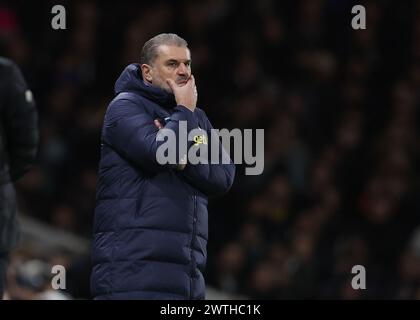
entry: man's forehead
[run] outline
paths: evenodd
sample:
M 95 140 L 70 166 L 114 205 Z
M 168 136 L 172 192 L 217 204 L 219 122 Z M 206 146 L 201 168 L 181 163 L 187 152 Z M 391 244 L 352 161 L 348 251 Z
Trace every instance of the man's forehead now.
M 158 48 L 158 58 L 160 58 L 163 60 L 167 60 L 171 59 L 178 60 L 189 60 L 191 59 L 190 54 L 190 50 L 186 47 L 177 46 L 171 45 L 160 45 Z

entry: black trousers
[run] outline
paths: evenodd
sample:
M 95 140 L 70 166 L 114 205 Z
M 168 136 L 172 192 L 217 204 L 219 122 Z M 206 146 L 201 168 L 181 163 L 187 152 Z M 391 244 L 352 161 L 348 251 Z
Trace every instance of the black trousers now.
M 1 254 L 0 252 L 0 300 L 2 300 L 5 287 L 6 269 L 7 271 L 8 261 L 8 255 L 6 254 Z

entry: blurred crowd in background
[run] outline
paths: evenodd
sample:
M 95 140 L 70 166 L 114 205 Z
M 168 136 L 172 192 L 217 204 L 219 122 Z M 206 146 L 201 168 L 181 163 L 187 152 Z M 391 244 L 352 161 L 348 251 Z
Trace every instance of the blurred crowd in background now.
M 211 200 L 209 209 L 210 237 L 208 249 L 207 284 L 224 292 L 259 299 L 420 299 L 420 188 L 419 163 L 420 49 L 420 1 L 285 0 L 242 1 L 236 0 L 156 1 L 61 1 L 67 12 L 66 30 L 52 30 L 51 25 L 53 1 L 17 1 L 0 5 L 0 55 L 11 58 L 20 66 L 35 97 L 40 117 L 41 143 L 37 165 L 18 185 L 20 211 L 54 227 L 87 238 L 91 237 L 95 198 L 96 174 L 100 151 L 100 132 L 106 107 L 112 98 L 114 82 L 127 64 L 137 61 L 144 41 L 161 32 L 174 32 L 187 40 L 192 53 L 192 67 L 199 93 L 199 106 L 206 111 L 215 128 L 265 128 L 265 168 L 262 175 L 245 177 L 243 165 L 238 165 L 234 186 L 224 198 Z M 89 256 L 74 256 L 65 252 L 33 252 L 22 246 L 13 256 L 8 281 L 10 298 L 17 299 L 45 296 L 56 298 L 89 298 Z M 47 267 L 58 262 L 68 267 L 68 290 L 52 294 L 46 287 L 50 274 Z M 368 22 L 366 30 L 353 30 L 351 9 L 354 4 L 365 4 Z M 351 286 L 353 265 L 366 267 L 366 290 L 354 290 Z

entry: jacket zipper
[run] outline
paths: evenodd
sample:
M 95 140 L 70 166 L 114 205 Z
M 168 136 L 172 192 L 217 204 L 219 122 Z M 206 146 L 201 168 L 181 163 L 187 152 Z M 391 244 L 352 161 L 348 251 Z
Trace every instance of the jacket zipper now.
M 193 221 L 193 228 L 191 242 L 190 246 L 191 248 L 191 268 L 190 273 L 191 271 L 190 278 L 190 300 L 194 299 L 193 298 L 193 281 L 195 269 L 194 264 L 193 245 L 195 236 L 196 228 L 196 224 L 197 220 L 196 215 L 196 195 L 194 195 L 193 198 L 194 202 Z

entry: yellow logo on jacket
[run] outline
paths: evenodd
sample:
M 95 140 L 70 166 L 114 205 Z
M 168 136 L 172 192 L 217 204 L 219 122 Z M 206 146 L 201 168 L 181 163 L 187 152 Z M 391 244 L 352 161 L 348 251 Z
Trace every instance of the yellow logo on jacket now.
M 207 139 L 206 135 L 202 134 L 204 135 L 198 135 L 194 136 L 193 142 L 194 141 L 195 142 L 194 145 L 197 146 L 200 144 L 202 144 L 207 145 L 208 143 L 207 144 Z

